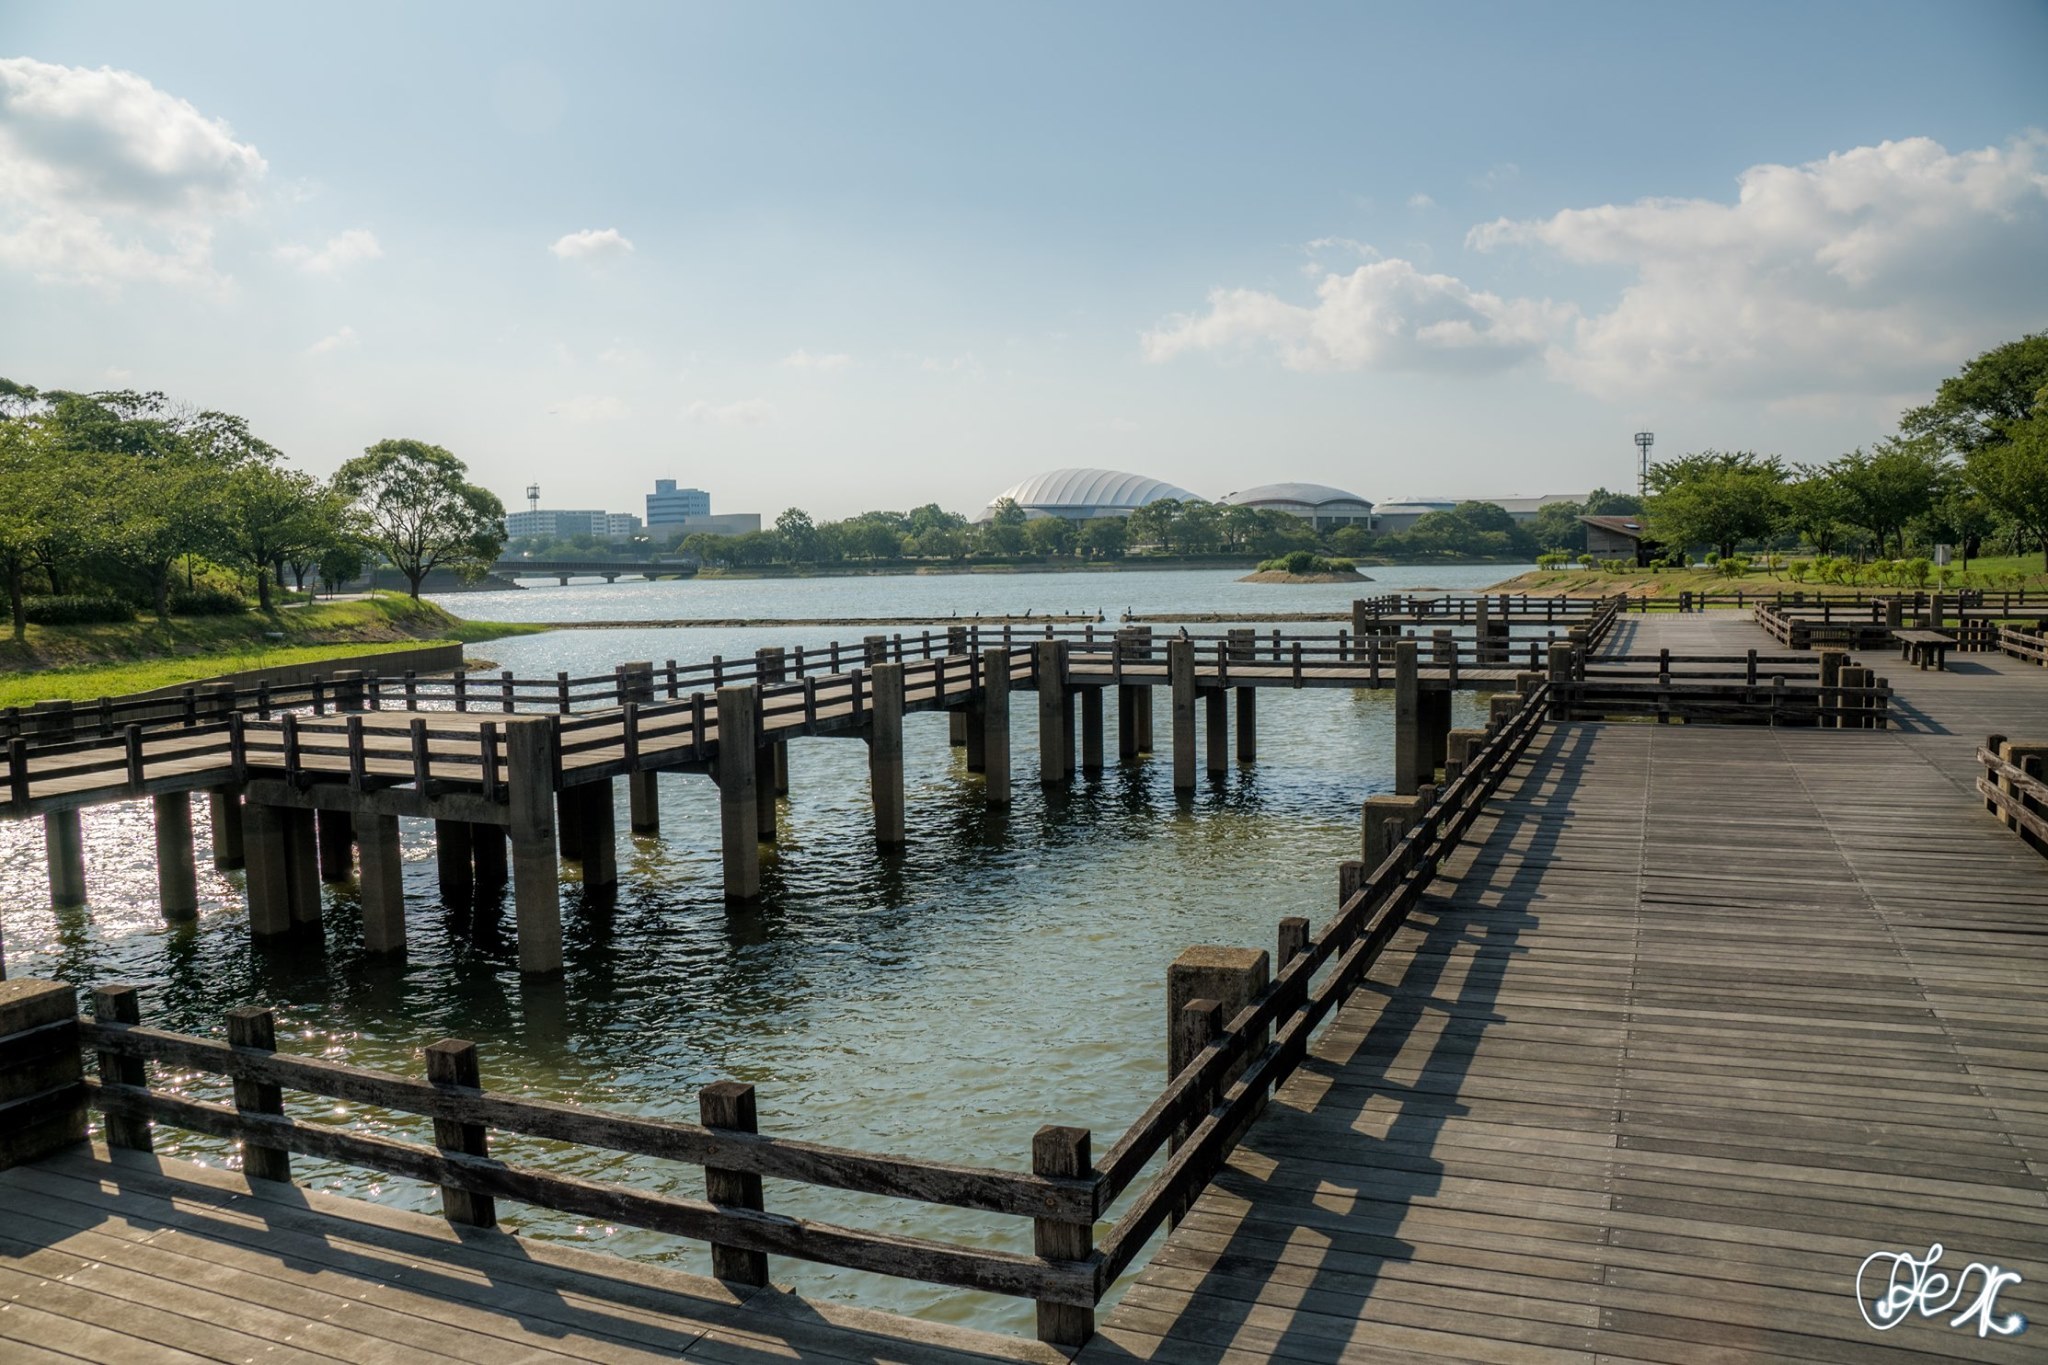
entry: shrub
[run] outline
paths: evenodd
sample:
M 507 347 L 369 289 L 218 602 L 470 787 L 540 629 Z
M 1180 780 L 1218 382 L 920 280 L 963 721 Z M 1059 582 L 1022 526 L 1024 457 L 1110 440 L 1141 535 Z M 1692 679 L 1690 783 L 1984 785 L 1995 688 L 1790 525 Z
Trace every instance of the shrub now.
M 237 594 L 213 586 L 200 586 L 195 588 L 175 590 L 169 595 L 169 609 L 172 615 L 191 616 L 221 616 L 238 615 L 248 610 L 248 603 Z
M 1812 566 L 1809 561 L 1795 560 L 1787 564 L 1786 573 L 1794 583 L 1804 583 Z
M 1583 554 L 1578 557 L 1578 562 L 1582 568 L 1589 570 L 1594 569 L 1596 562 L 1595 558 L 1591 553 Z
M 93 595 L 56 595 L 25 598 L 24 613 L 27 622 L 44 625 L 68 625 L 130 622 L 135 614 L 129 603 L 115 596 L 97 594 Z

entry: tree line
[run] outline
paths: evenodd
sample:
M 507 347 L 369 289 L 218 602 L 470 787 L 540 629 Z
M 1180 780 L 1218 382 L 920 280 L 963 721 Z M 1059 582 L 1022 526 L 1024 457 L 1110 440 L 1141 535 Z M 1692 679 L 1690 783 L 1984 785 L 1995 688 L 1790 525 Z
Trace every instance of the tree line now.
M 0 573 L 4 573 L 15 641 L 35 615 L 50 620 L 128 619 L 139 606 L 165 621 L 176 608 L 242 610 L 238 587 L 253 583 L 260 611 L 274 610 L 273 588 L 290 578 L 300 591 L 315 572 L 331 584 L 354 580 L 369 562 L 387 561 L 406 576 L 415 599 L 422 579 L 437 567 L 477 573 L 494 561 L 502 544 L 502 506 L 493 494 L 468 482 L 464 464 L 443 448 L 411 439 L 380 440 L 324 481 L 288 466 L 279 450 L 253 433 L 241 416 L 174 403 L 161 392 L 46 390 L 0 378 Z
M 1651 466 L 1645 532 L 1673 552 L 1707 546 L 1726 560 L 1741 546 L 1807 545 L 1823 558 L 1840 554 L 1905 560 L 1913 550 L 1947 544 L 1956 547 L 1965 562 L 1988 545 L 2016 553 L 2038 549 L 2048 570 L 2048 332 L 2032 334 L 1979 355 L 1940 385 L 1932 401 L 1904 412 L 1896 432 L 1821 464 L 1800 464 L 1750 451 L 1703 450 Z

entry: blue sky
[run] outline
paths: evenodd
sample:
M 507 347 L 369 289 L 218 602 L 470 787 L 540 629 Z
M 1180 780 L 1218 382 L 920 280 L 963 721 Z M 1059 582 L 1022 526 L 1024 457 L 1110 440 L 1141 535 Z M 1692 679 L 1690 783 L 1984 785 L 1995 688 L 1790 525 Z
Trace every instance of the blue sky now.
M 1872 440 L 1972 353 L 2048 324 L 2048 4 L 1045 6 L 201 6 L 0 3 L 0 375 L 47 387 L 151 387 L 236 413 L 315 473 L 390 435 L 442 442 L 510 503 L 535 479 L 547 504 L 632 510 L 657 475 L 711 489 L 715 509 L 838 515 L 934 500 L 968 513 L 1024 475 L 1072 463 L 1135 469 L 1213 495 L 1276 478 L 1331 482 L 1373 498 L 1570 491 L 1629 482 L 1635 430 L 1654 429 L 1659 453 L 1748 446 L 1815 461 Z

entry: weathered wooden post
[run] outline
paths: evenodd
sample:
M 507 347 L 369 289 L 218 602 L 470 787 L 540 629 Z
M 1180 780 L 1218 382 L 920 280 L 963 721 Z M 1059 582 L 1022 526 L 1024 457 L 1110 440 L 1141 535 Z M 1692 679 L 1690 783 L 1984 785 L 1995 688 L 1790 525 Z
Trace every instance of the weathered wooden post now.
M 506 783 L 519 966 L 524 974 L 551 974 L 561 971 L 563 956 L 553 788 L 558 760 L 557 721 L 548 717 L 511 719 L 505 722 Z
M 427 1080 L 438 1088 L 458 1092 L 474 1092 L 482 1090 L 477 1049 L 473 1042 L 445 1038 L 425 1048 Z M 484 1228 L 497 1226 L 494 1197 L 447 1185 L 441 1186 L 441 1199 L 444 1216 L 449 1222 Z M 437 1118 L 433 1121 L 435 1145 L 444 1152 L 483 1157 L 488 1155 L 487 1129 L 484 1124 Z
M 284 833 L 287 896 L 293 925 L 297 928 L 317 928 L 321 922 L 322 894 L 314 811 L 281 806 L 278 810 Z
M 1444 776 L 1447 783 L 1457 778 L 1463 771 L 1470 757 L 1486 740 L 1488 732 L 1482 729 L 1454 729 L 1447 732 Z
M 291 929 L 289 866 L 284 825 L 279 808 L 251 802 L 245 809 L 246 886 L 251 934 L 259 941 L 283 935 Z
M 872 696 L 868 733 L 871 784 L 877 841 L 885 850 L 901 847 L 905 841 L 905 814 L 903 740 L 904 683 L 903 664 L 877 664 L 869 672 Z
M 1098 686 L 1088 686 L 1075 689 L 1079 696 L 1081 728 L 1081 767 L 1084 771 L 1098 772 L 1104 767 L 1104 714 L 1103 689 Z
M 406 947 L 403 866 L 398 816 L 362 811 L 355 818 L 361 865 L 359 883 L 365 949 L 376 954 L 404 953 Z
M 275 1051 L 275 1024 L 273 1012 L 267 1008 L 250 1006 L 233 1009 L 226 1015 L 228 1042 L 232 1047 L 268 1053 Z M 290 1157 L 288 1151 L 246 1141 L 243 1147 L 243 1171 L 247 1178 L 284 1182 L 290 1179 Z M 236 1079 L 233 1083 L 233 1099 L 237 1112 L 278 1115 L 283 1113 L 281 1086 L 275 1083 Z
M 1574 649 L 1567 643 L 1554 643 L 1549 646 L 1548 661 L 1548 678 L 1551 688 L 1549 719 L 1555 723 L 1570 719 L 1570 700 L 1569 691 L 1572 682 Z
M 1423 769 L 1425 748 L 1422 733 L 1418 644 L 1412 637 L 1395 641 L 1395 790 L 1401 794 L 1413 794 L 1418 784 L 1427 779 Z
M 442 899 L 450 906 L 467 907 L 473 898 L 475 890 L 473 871 L 472 826 L 464 821 L 436 820 L 435 825 L 436 862 Z
M 751 1134 L 759 1131 L 754 1086 L 740 1082 L 720 1080 L 700 1090 L 700 1122 L 705 1128 Z M 715 1206 L 760 1212 L 764 1207 L 761 1176 L 756 1173 L 705 1166 L 706 1198 Z M 712 1272 L 718 1280 L 761 1288 L 769 1283 L 766 1253 L 711 1242 Z
M 152 798 L 155 821 L 155 841 L 161 912 L 167 921 L 188 921 L 196 918 L 198 906 L 195 853 L 190 798 L 186 792 L 159 793 Z
M 1985 746 L 2003 761 L 2026 772 L 2035 768 L 2048 758 L 2048 742 L 2013 740 L 1993 735 L 1994 742 Z M 1995 783 L 2014 805 L 2023 805 L 2026 793 L 2011 777 L 2000 775 Z M 2016 816 L 2001 811 L 1998 816 L 2004 825 L 2031 841 L 2031 836 Z
M 85 905 L 87 900 L 80 811 L 76 807 L 47 811 L 43 816 L 46 855 L 53 908 L 60 909 L 76 908 Z
M 756 782 L 756 693 L 752 687 L 740 686 L 717 689 L 718 748 L 716 773 L 720 805 L 724 893 L 728 902 L 750 902 L 760 897 L 760 871 Z
M 764 743 L 770 754 L 759 767 L 760 779 L 775 797 L 786 795 L 788 790 L 787 740 L 775 740 Z M 770 646 L 756 650 L 756 683 L 762 688 L 783 683 L 789 677 L 784 647 Z M 768 699 L 764 694 L 757 713 L 760 734 L 764 741 L 769 733 Z M 772 840 L 776 835 L 771 825 L 766 831 L 766 837 Z
M 1011 799 L 1011 752 L 1009 727 L 1011 667 L 1009 650 L 993 645 L 982 652 L 982 701 L 985 802 L 992 806 L 1009 806 Z
M 1043 1177 L 1080 1179 L 1091 1175 L 1091 1133 L 1089 1129 L 1048 1125 L 1035 1132 L 1032 1143 L 1032 1174 Z M 1040 1217 L 1033 1222 L 1034 1254 L 1048 1261 L 1086 1262 L 1093 1253 L 1093 1221 L 1069 1222 Z M 1040 1301 L 1036 1305 L 1037 1337 L 1045 1343 L 1067 1346 L 1083 1346 L 1095 1332 L 1093 1306 Z
M 1040 779 L 1042 784 L 1052 784 L 1063 778 L 1067 770 L 1067 742 L 1062 728 L 1065 715 L 1064 685 L 1058 640 L 1036 641 L 1032 647 L 1036 676 Z
M 77 1019 L 77 1001 L 72 987 L 62 982 L 21 978 L 0 981 L 0 1086 L 0 1170 L 24 1164 L 86 1141 L 88 1113 Z
M 93 1016 L 96 1023 L 133 1025 L 140 1024 L 139 993 L 135 987 L 127 985 L 107 985 L 94 988 L 91 994 Z M 105 1136 L 108 1147 L 148 1152 L 154 1150 L 151 1126 L 146 1117 L 109 1114 L 105 1121 Z M 144 1059 L 109 1051 L 98 1051 L 96 1057 L 99 1079 L 103 1085 L 146 1086 L 147 1080 Z
M 629 831 L 635 835 L 653 835 L 660 831 L 658 773 L 651 769 L 628 772 Z M 656 704 L 655 670 L 652 661 L 636 661 L 621 665 L 619 676 L 623 706 L 630 703 L 639 708 Z
M 1196 1000 L 1214 1000 L 1221 1008 L 1221 1020 L 1225 1027 L 1267 989 L 1271 979 L 1271 959 L 1267 951 L 1200 944 L 1185 950 L 1169 965 L 1167 983 L 1167 1028 L 1169 1040 L 1168 1073 L 1178 1075 L 1192 1057 L 1174 1055 L 1180 1031 L 1175 1027 L 1185 1006 Z M 1271 1032 L 1267 1027 L 1248 1039 L 1242 1053 L 1219 1080 L 1214 1094 L 1218 1096 L 1239 1076 L 1247 1063 L 1265 1047 Z
M 1382 865 L 1413 823 L 1417 813 L 1416 796 L 1410 795 L 1377 795 L 1366 798 L 1361 810 L 1361 850 L 1365 873 L 1368 877 Z
M 1171 698 L 1173 761 L 1173 789 L 1178 793 L 1194 791 L 1196 782 L 1195 703 L 1196 699 L 1194 643 L 1186 639 L 1172 639 L 1167 642 L 1167 659 Z
M 324 882 L 344 882 L 350 879 L 354 870 L 354 833 L 352 817 L 348 811 L 322 809 L 315 812 L 313 817 L 317 835 L 319 877 Z
M 1820 712 L 1818 723 L 1822 728 L 1843 728 L 1844 720 L 1841 710 L 1841 677 L 1847 657 L 1845 651 L 1837 649 L 1821 649 L 1818 654 L 1820 689 L 1818 701 Z

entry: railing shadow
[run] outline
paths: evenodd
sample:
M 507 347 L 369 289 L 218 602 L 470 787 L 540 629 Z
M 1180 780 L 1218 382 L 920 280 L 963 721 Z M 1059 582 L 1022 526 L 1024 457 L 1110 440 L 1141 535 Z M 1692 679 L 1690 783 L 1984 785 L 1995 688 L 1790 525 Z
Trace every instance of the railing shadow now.
M 1354 1324 L 1371 1319 L 1386 1293 L 1388 1267 L 1408 1264 L 1417 1248 L 1400 1235 L 1411 1208 L 1440 1194 L 1447 1170 L 1436 1150 L 1445 1127 L 1468 1111 L 1458 1097 L 1489 1029 L 1505 1021 L 1496 1004 L 1513 962 L 1527 953 L 1520 939 L 1538 921 L 1528 910 L 1581 779 L 1580 758 L 1592 735 L 1582 726 L 1547 729 L 1517 766 L 1520 783 L 1539 770 L 1546 782 L 1538 805 L 1518 807 L 1508 786 L 1486 803 L 1494 823 L 1453 893 L 1437 887 L 1418 904 L 1389 954 L 1406 946 L 1405 967 L 1397 982 L 1367 980 L 1254 1128 L 1212 1188 L 1248 1204 L 1212 1256 L 1214 1207 L 1196 1210 L 1188 1254 L 1205 1267 L 1187 1288 L 1188 1302 L 1166 1323 L 1149 1321 L 1159 1310 L 1141 1307 L 1127 1318 L 1133 1332 L 1165 1337 L 1148 1355 L 1186 1365 L 1216 1365 L 1244 1350 L 1306 1362 L 1357 1358 Z M 1130 1355 L 1113 1337 L 1099 1337 L 1082 1353 L 1084 1363 Z M 1416 1025 L 1441 1019 L 1435 1035 L 1417 1057 Z M 1351 1032 L 1373 996 L 1383 1001 L 1362 1034 Z M 1288 1312 L 1284 1325 L 1267 1325 L 1275 1308 Z M 1348 1149 L 1332 1149 L 1332 1133 L 1346 1134 Z

